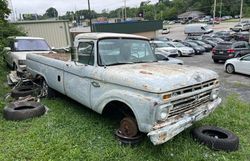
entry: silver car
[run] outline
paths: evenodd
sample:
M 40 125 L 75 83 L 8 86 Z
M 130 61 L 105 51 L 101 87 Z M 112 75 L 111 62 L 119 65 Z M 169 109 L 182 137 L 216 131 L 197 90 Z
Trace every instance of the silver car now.
M 179 56 L 191 56 L 195 54 L 195 53 L 194 49 L 186 46 L 178 42 L 167 42 L 167 44 L 177 49 L 178 50 Z

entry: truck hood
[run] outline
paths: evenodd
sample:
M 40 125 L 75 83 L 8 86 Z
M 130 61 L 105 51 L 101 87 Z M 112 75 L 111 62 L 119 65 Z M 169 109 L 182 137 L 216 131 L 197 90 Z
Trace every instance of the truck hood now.
M 27 53 L 28 54 L 32 53 L 35 54 L 49 53 L 53 51 L 25 51 L 23 52 L 12 52 L 13 57 L 14 57 L 18 60 L 26 60 Z
M 144 91 L 155 93 L 161 93 L 170 91 L 189 86 L 196 84 L 213 79 L 218 78 L 218 75 L 214 72 L 210 70 L 201 68 L 182 65 L 167 64 L 165 63 L 158 62 L 154 63 L 132 64 L 125 65 L 111 66 L 107 67 L 103 75 L 103 81 L 125 86 L 130 87 Z

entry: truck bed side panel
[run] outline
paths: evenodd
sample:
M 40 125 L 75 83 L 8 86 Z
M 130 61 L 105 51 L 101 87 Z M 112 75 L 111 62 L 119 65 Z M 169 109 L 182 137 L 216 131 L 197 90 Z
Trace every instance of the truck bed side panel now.
M 49 86 L 50 87 L 55 90 L 63 94 L 65 94 L 63 78 L 63 74 L 64 72 L 63 67 L 67 64 L 63 61 L 57 60 L 50 58 L 34 54 L 28 54 L 27 57 L 27 63 L 26 61 L 27 66 L 27 70 L 31 72 L 33 76 L 42 75 L 47 82 Z

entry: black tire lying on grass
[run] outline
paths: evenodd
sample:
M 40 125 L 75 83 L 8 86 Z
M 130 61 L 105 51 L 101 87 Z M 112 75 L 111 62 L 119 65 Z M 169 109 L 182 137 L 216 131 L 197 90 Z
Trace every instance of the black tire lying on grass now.
M 229 152 L 238 150 L 239 146 L 239 139 L 236 135 L 229 131 L 218 127 L 212 126 L 201 126 L 201 127 L 193 129 L 192 132 L 193 137 L 198 141 L 203 144 L 214 150 L 223 150 Z
M 11 120 L 15 121 L 24 120 L 30 118 L 37 117 L 42 115 L 46 112 L 46 108 L 40 103 L 36 102 L 32 102 L 28 101 L 29 102 L 15 102 L 11 103 L 5 107 L 3 111 L 3 115 L 6 120 Z
M 11 92 L 11 97 L 15 98 L 24 97 L 31 95 L 34 96 L 38 95 L 40 91 L 40 87 L 35 85 L 26 85 L 28 86 L 23 86 L 15 87 Z

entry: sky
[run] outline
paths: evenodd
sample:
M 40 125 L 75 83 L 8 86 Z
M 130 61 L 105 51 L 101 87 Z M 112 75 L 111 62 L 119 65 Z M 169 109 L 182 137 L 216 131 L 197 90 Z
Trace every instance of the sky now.
M 60 16 L 66 13 L 66 11 L 73 11 L 77 10 L 86 9 L 88 8 L 88 0 L 8 0 L 12 2 L 13 9 L 15 10 L 16 14 L 17 15 L 27 13 L 33 13 L 44 14 L 46 10 L 50 7 L 52 7 L 56 8 Z M 99 13 L 104 9 L 112 10 L 118 8 L 122 6 L 124 6 L 124 0 L 90 0 L 91 9 L 94 10 Z M 138 7 L 142 1 L 148 1 L 146 0 L 126 0 L 126 3 L 128 7 Z M 151 0 L 151 5 L 159 1 L 157 0 Z

